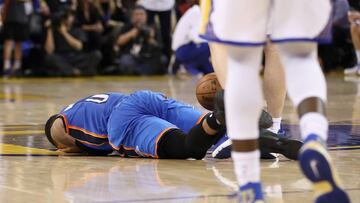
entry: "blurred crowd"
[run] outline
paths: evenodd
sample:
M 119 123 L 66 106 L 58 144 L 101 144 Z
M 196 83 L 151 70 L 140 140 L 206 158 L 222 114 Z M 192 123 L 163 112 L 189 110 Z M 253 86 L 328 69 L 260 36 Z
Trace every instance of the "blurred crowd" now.
M 1 34 L 1 71 L 4 76 L 90 76 L 100 74 L 124 74 L 142 75 L 165 74 L 172 54 L 171 45 L 171 32 L 175 16 L 180 17 L 191 5 L 191 1 L 157 0 L 32 0 L 0 0 L 1 10 L 1 18 L 0 22 Z
M 39 0 L 0 0 L 1 9 L 0 28 L 0 51 L 1 63 L 0 73 L 6 77 L 18 76 L 79 76 L 108 75 L 156 75 L 168 73 L 170 63 L 173 72 L 177 71 L 183 62 L 189 71 L 196 73 L 207 73 L 213 71 L 209 60 L 210 53 L 206 42 L 202 41 L 197 37 L 184 38 L 184 30 L 192 30 L 188 26 L 193 25 L 196 20 L 192 21 L 193 17 L 200 18 L 199 9 L 190 9 L 194 4 L 198 4 L 198 0 Z M 330 71 L 335 68 L 343 68 L 352 66 L 356 63 L 355 54 L 349 30 L 350 26 L 347 19 L 347 13 L 350 9 L 349 4 L 343 5 L 345 1 L 350 3 L 351 9 L 360 10 L 358 0 L 337 0 L 333 2 L 339 2 L 334 9 L 333 19 L 334 23 L 330 32 L 334 41 L 331 45 L 320 45 L 319 54 L 325 71 Z M 176 31 L 175 24 L 188 9 L 190 13 L 180 27 L 181 31 Z M 174 28 L 179 37 L 180 41 L 172 42 L 172 32 Z M 176 60 L 170 60 L 176 56 Z M 182 45 L 186 42 L 187 46 Z

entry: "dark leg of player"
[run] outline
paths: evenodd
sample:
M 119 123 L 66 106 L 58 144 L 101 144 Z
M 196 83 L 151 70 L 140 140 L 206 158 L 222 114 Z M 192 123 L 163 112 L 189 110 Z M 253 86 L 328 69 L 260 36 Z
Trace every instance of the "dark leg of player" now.
M 331 165 L 331 160 L 326 150 L 326 143 L 318 134 L 317 130 L 321 133 L 321 125 L 319 125 L 317 129 L 313 129 L 307 132 L 308 135 L 305 140 L 305 144 L 299 155 L 300 165 L 306 177 L 313 182 L 314 188 L 318 194 L 316 202 L 350 202 L 349 198 L 341 187 L 341 184 L 335 170 Z M 308 130 L 305 124 L 306 119 L 315 114 L 322 115 L 325 119 L 325 105 L 324 101 L 316 97 L 309 97 L 301 102 L 297 108 L 303 131 L 307 131 Z
M 177 129 L 168 131 L 159 141 L 158 154 L 160 158 L 174 158 L 183 159 L 190 158 L 201 159 L 205 156 L 207 151 L 225 132 L 224 127 L 220 124 L 218 122 L 213 114 L 214 113 L 209 113 L 201 122 L 193 127 L 187 134 L 181 130 Z
M 340 202 L 345 203 L 350 202 L 347 194 L 341 187 L 335 170 L 332 166 L 331 159 L 325 144 L 328 137 L 328 121 L 325 115 L 325 104 L 327 100 L 326 91 L 326 81 L 317 59 L 317 44 L 310 42 L 300 42 L 298 43 L 286 43 L 279 45 L 280 55 L 285 68 L 285 72 L 286 76 L 288 93 L 289 97 L 297 107 L 300 120 L 300 129 L 304 144 L 301 149 L 299 155 L 299 163 L 303 173 L 313 183 L 313 188 L 316 194 L 316 203 L 331 203 Z

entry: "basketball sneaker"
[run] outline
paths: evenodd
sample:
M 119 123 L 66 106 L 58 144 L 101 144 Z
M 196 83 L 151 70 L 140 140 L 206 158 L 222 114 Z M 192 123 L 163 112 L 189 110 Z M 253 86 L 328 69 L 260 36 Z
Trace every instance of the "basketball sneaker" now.
M 358 65 L 360 64 L 356 65 L 350 68 L 344 69 L 344 74 L 347 75 L 356 75 L 356 74 L 360 75 L 360 65 Z
M 214 146 L 214 151 L 213 149 L 212 156 L 213 158 L 222 159 L 226 159 L 231 157 L 231 148 L 232 143 L 231 141 L 227 135 L 224 135 Z
M 224 126 L 226 126 L 225 113 L 224 95 L 224 90 L 220 90 L 222 91 L 217 91 L 214 98 L 214 110 L 213 112 L 217 120 Z
M 232 197 L 237 198 L 238 202 L 241 203 L 265 203 L 262 191 L 261 185 L 262 184 L 258 182 L 252 183 L 254 182 L 250 182 L 246 184 L 239 187 L 239 189 L 235 194 L 231 195 Z
M 259 146 L 260 149 L 262 153 L 276 153 L 284 155 L 287 159 L 297 160 L 300 149 L 302 147 L 303 143 L 301 141 L 280 136 L 265 129 L 260 129 Z
M 290 159 L 294 160 L 298 160 L 298 154 L 300 149 L 303 144 L 302 142 L 297 140 L 281 137 L 276 134 L 269 131 L 265 129 L 260 129 L 259 146 L 261 153 L 261 159 L 275 159 L 276 157 L 270 153 L 277 153 L 281 154 Z M 214 150 L 212 153 L 212 158 L 222 159 L 231 158 L 231 146 L 232 142 L 225 134 L 215 145 Z
M 225 135 L 214 145 L 212 153 L 212 157 L 218 159 L 226 159 L 231 157 L 231 153 L 232 147 L 231 149 L 232 144 L 231 140 Z M 261 151 L 261 156 L 260 154 L 261 159 L 276 159 L 276 155 L 275 157 L 272 153 L 262 152 Z
M 282 137 L 286 137 L 289 138 L 289 135 L 287 135 L 286 130 L 282 128 L 281 127 L 277 133 L 278 135 Z
M 303 146 L 300 151 L 299 157 L 299 161 L 302 171 L 307 178 L 312 182 L 314 191 L 315 191 L 316 203 L 350 203 L 349 198 L 345 191 L 341 188 L 338 177 L 335 170 L 332 165 L 330 157 L 326 149 L 325 144 L 320 137 L 314 134 L 312 134 L 307 137 Z

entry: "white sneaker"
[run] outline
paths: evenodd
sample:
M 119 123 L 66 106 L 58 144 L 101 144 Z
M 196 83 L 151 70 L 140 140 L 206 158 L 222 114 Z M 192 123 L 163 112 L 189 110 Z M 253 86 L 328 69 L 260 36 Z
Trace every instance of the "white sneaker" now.
M 344 74 L 347 75 L 359 74 L 360 72 L 360 68 L 359 68 L 360 66 L 359 65 L 355 65 L 355 66 L 350 68 L 344 69 Z

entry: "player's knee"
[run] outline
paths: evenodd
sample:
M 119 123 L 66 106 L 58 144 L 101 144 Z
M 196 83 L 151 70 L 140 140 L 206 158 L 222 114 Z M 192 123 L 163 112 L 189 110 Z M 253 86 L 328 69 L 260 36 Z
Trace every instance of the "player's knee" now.
M 243 64 L 244 64 L 248 65 L 243 67 L 248 67 L 254 69 L 254 67 L 252 66 L 256 66 L 258 62 L 259 63 L 260 63 L 261 57 L 261 53 L 263 49 L 263 47 L 262 46 L 254 47 L 244 47 L 232 46 L 228 46 L 227 49 L 228 56 L 234 61 Z M 232 67 L 229 64 L 228 63 L 228 68 Z
M 308 58 L 313 56 L 316 51 L 317 47 L 317 44 L 314 42 L 294 42 L 290 43 L 287 43 L 279 44 L 279 51 L 284 61 L 285 64 L 289 58 L 294 59 L 298 58 L 299 59 L 304 58 Z

